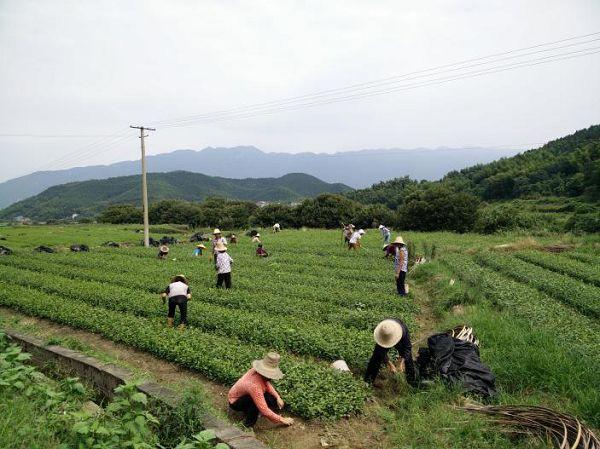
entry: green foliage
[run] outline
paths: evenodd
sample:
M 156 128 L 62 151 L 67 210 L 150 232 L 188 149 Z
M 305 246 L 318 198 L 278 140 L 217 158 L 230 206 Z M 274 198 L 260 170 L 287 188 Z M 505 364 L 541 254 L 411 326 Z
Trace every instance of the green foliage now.
M 530 284 L 574 308 L 584 314 L 593 318 L 600 318 L 600 303 L 598 299 L 600 292 L 598 288 L 581 282 L 568 276 L 557 273 L 549 277 L 547 270 L 514 257 L 488 252 L 479 252 L 476 257 L 478 262 L 502 272 L 516 280 Z
M 510 231 L 520 229 L 529 229 L 534 228 L 536 224 L 535 219 L 520 208 L 513 204 L 493 204 L 480 208 L 477 212 L 476 219 L 473 230 L 480 233 L 488 234 L 500 231 Z
M 473 226 L 480 200 L 469 194 L 457 192 L 442 186 L 435 186 L 414 193 L 407 197 L 404 205 L 398 209 L 398 225 L 403 229 L 426 231 L 448 230 L 458 232 L 470 231 Z
M 547 253 L 535 251 L 516 253 L 515 256 L 527 262 L 534 264 L 552 271 L 566 275 L 600 287 L 600 271 L 597 266 L 592 265 L 573 260 L 560 254 Z
M 202 174 L 182 171 L 176 171 L 165 173 L 148 173 L 149 199 L 150 203 L 157 203 L 163 200 L 179 200 L 189 202 L 199 202 L 216 195 L 228 198 L 251 202 L 260 201 L 287 202 L 296 201 L 326 192 L 341 193 L 352 189 L 342 184 L 329 184 L 309 175 L 298 173 L 288 174 L 279 178 L 263 178 L 231 179 L 207 176 Z M 75 213 L 90 216 L 98 213 L 108 206 L 119 204 L 141 204 L 140 175 L 70 183 L 51 187 L 39 194 L 16 203 L 0 211 L 0 217 L 9 219 L 21 215 L 37 220 L 61 219 Z M 187 214 L 187 207 L 171 210 L 162 210 L 161 214 Z
M 121 224 L 130 223 L 143 223 L 143 217 L 142 210 L 132 205 L 113 205 L 106 208 L 97 218 L 98 222 L 103 223 Z
M 323 194 L 313 199 L 305 200 L 298 208 L 297 212 L 299 222 L 305 226 L 315 228 L 325 228 L 329 229 L 338 228 L 343 223 L 350 223 L 354 217 L 356 212 L 357 205 L 350 200 L 339 195 Z

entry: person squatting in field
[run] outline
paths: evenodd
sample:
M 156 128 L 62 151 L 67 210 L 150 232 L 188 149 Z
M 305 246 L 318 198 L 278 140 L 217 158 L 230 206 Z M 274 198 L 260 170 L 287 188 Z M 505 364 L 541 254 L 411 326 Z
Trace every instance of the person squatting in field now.
M 169 250 L 168 246 L 164 245 L 163 245 L 159 247 L 159 251 L 157 256 L 159 259 L 163 259 L 163 260 L 167 258 L 169 251 Z
M 384 252 L 384 257 L 385 259 L 389 259 L 389 257 L 394 257 L 395 253 L 395 246 L 390 244 L 385 244 L 382 249 Z
M 216 262 L 215 267 L 217 271 L 217 278 L 216 287 L 221 288 L 224 282 L 226 289 L 230 289 L 232 284 L 231 277 L 231 273 L 232 269 L 231 267 L 233 260 L 227 252 L 227 247 L 223 243 L 219 242 L 215 247 L 216 253 Z
M 193 252 L 193 256 L 202 256 L 203 254 L 203 250 L 206 249 L 205 245 L 204 245 L 201 243 L 196 245 L 196 249 Z
M 262 243 L 260 243 L 257 248 L 256 253 L 257 256 L 262 257 L 268 257 L 269 254 L 268 253 L 263 247 Z
M 217 260 L 217 256 L 218 250 L 217 252 L 216 246 L 220 243 L 224 244 L 222 245 L 227 245 L 227 243 L 226 239 L 222 236 L 221 232 L 217 227 L 213 232 L 213 238 L 211 241 L 211 243 L 213 251 L 213 256 L 215 264 L 216 264 Z
M 374 335 L 375 345 L 373 353 L 368 363 L 364 378 L 365 382 L 370 383 L 375 383 L 378 374 L 382 363 L 386 362 L 391 371 L 397 373 L 398 369 L 402 370 L 402 362 L 403 364 L 407 382 L 412 386 L 417 386 L 417 379 L 414 364 L 412 357 L 412 346 L 409 331 L 406 325 L 400 319 L 386 319 L 379 323 L 374 330 Z M 399 366 L 394 365 L 389 359 L 388 355 L 389 351 L 394 346 L 399 356 L 398 362 Z
M 391 233 L 390 229 L 383 225 L 379 225 L 379 229 L 382 235 L 383 240 L 383 244 L 386 245 L 390 243 Z
M 397 291 L 398 295 L 403 296 L 407 295 L 405 282 L 408 269 L 408 251 L 406 245 L 401 236 L 398 236 L 391 245 L 394 247 L 394 267 Z
M 187 303 L 191 298 L 191 292 L 186 278 L 182 273 L 172 278 L 171 282 L 161 295 L 164 304 L 166 298 L 168 297 L 168 315 L 167 322 L 169 327 L 173 327 L 176 307 L 179 307 L 180 315 L 180 323 L 179 327 L 183 329 L 187 323 Z
M 348 243 L 348 249 L 358 250 L 361 246 L 361 242 L 360 241 L 365 232 L 363 229 L 359 229 L 359 230 L 353 233 Z
M 252 366 L 232 387 L 228 393 L 228 403 L 232 410 L 244 413 L 245 417 L 244 423 L 245 427 L 254 427 L 260 414 L 274 423 L 279 423 L 290 426 L 294 423 L 293 419 L 279 415 L 274 411 L 283 409 L 285 403 L 272 385 L 270 380 L 277 380 L 284 377 L 279 367 L 280 355 L 274 352 L 269 352 L 260 360 L 253 361 Z

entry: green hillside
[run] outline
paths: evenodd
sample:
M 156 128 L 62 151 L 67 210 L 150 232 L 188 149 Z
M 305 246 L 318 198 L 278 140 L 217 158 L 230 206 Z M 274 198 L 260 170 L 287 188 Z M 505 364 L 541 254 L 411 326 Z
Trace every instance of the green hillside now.
M 369 188 L 348 192 L 347 196 L 365 204 L 381 203 L 393 208 L 401 205 L 406 197 L 418 190 L 436 185 L 443 185 L 458 191 L 472 194 L 486 201 L 495 201 L 521 198 L 526 199 L 549 197 L 579 197 L 590 202 L 600 201 L 600 125 L 595 125 L 565 137 L 549 142 L 542 147 L 524 152 L 515 156 L 449 173 L 438 182 L 417 182 L 406 177 L 378 183 Z
M 288 174 L 279 178 L 264 178 L 230 179 L 182 171 L 165 173 L 148 173 L 149 202 L 154 203 L 166 199 L 174 199 L 190 201 L 201 201 L 211 196 L 218 196 L 230 199 L 257 201 L 269 201 L 290 202 L 327 192 L 342 193 L 352 189 L 342 184 L 329 184 L 309 175 L 298 173 Z M 0 219 L 9 219 L 20 215 L 37 220 L 60 219 L 75 213 L 83 215 L 94 215 L 110 204 L 141 204 L 141 176 L 137 175 L 70 183 L 52 187 L 37 195 L 16 203 L 0 211 Z

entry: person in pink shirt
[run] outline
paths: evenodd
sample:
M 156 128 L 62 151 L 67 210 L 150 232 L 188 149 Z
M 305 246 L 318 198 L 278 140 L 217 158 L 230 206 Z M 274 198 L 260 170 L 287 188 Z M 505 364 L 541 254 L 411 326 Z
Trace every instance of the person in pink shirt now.
M 284 402 L 269 380 L 277 380 L 284 377 L 279 367 L 280 355 L 274 352 L 268 352 L 261 361 L 256 359 L 252 364 L 252 368 L 245 373 L 232 387 L 228 393 L 228 401 L 231 409 L 245 414 L 244 426 L 253 428 L 260 414 L 276 424 L 293 425 L 294 419 L 278 415 L 275 410 L 284 408 Z

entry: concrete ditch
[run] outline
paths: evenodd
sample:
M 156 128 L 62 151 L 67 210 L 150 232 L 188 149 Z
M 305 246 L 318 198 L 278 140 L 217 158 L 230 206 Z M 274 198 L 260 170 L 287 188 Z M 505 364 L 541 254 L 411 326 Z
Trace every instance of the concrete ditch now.
M 61 375 L 76 376 L 92 386 L 102 397 L 108 400 L 112 399 L 115 388 L 133 379 L 133 373 L 126 369 L 108 363 L 104 363 L 94 358 L 70 349 L 55 345 L 45 345 L 43 341 L 37 338 L 8 329 L 1 330 L 14 342 L 20 346 L 32 356 L 31 363 L 41 368 L 52 366 L 55 371 Z M 205 427 L 214 431 L 218 441 L 225 443 L 233 449 L 269 449 L 252 435 L 241 430 L 222 419 L 206 413 L 203 420 Z M 138 385 L 138 389 L 148 396 L 150 400 L 173 408 L 182 400 L 182 396 L 177 392 L 154 382 L 146 382 Z

